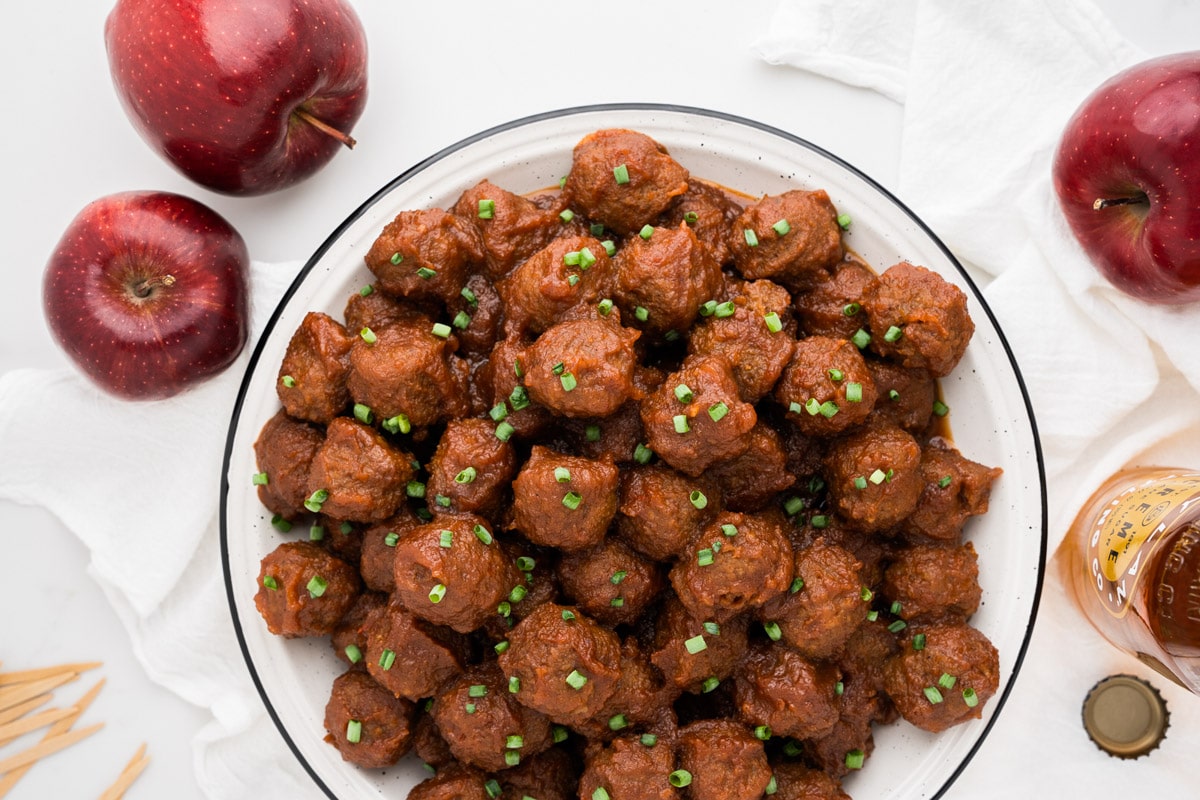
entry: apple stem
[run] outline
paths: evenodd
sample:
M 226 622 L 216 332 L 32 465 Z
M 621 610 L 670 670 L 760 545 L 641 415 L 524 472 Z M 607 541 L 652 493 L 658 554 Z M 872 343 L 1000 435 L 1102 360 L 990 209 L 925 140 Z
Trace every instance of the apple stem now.
M 298 108 L 293 113 L 302 120 L 324 133 L 338 140 L 348 148 L 352 150 L 357 141 L 347 134 L 335 128 L 319 119 L 304 109 Z
M 155 289 L 161 286 L 166 287 L 172 286 L 176 280 L 173 275 L 167 274 L 167 275 L 151 278 L 141 281 L 132 287 L 133 294 L 139 298 L 146 298 L 150 296 Z
M 1149 201 L 1148 197 L 1143 191 L 1135 195 L 1112 198 L 1097 198 L 1093 204 L 1093 209 L 1098 211 L 1111 206 L 1142 204 L 1147 204 Z

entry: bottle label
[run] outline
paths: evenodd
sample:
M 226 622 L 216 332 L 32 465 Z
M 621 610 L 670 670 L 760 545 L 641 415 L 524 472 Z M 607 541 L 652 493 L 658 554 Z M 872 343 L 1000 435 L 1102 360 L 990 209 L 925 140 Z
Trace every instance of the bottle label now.
M 1200 503 L 1200 475 L 1192 473 L 1159 477 L 1131 486 L 1111 500 L 1097 517 L 1089 540 L 1088 559 L 1092 583 L 1102 606 L 1115 617 L 1122 618 L 1128 611 L 1153 546 L 1189 508 Z

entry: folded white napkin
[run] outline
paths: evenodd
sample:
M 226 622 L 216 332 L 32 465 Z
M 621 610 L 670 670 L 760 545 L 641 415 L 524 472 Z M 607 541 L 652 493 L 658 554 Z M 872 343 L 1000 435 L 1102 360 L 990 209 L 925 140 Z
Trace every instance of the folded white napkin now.
M 904 105 L 898 197 L 923 218 L 979 280 L 1017 358 L 1034 406 L 1048 477 L 1050 553 L 1057 546 L 1080 506 L 1097 484 L 1128 463 L 1200 466 L 1200 308 L 1159 308 L 1118 293 L 1092 268 L 1058 208 L 1049 173 L 1053 153 L 1067 120 L 1084 98 L 1107 77 L 1145 57 L 1120 36 L 1089 0 L 1012 0 L 1000 4 L 991 0 L 783 0 L 756 49 L 767 62 L 798 67 L 875 90 Z M 1200 702 L 1101 641 L 1080 615 L 1051 564 L 1033 640 L 1016 688 L 983 750 L 951 792 L 960 797 L 1085 797 L 1136 786 L 1147 796 L 1179 798 L 1198 796 L 1191 762 L 1200 728 Z M 1173 727 L 1163 748 L 1133 763 L 1106 757 L 1085 738 L 1079 718 L 1082 696 L 1096 680 L 1118 670 L 1148 676 L 1168 697 Z

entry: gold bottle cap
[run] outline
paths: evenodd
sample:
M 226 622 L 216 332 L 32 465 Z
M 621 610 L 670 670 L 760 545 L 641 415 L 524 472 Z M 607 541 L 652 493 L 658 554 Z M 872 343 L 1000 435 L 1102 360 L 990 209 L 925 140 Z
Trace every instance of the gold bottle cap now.
M 1125 759 L 1135 759 L 1155 749 L 1163 739 L 1169 723 L 1169 715 L 1165 702 L 1156 689 L 1142 679 L 1128 675 L 1113 675 L 1099 682 L 1090 690 L 1084 701 L 1082 712 L 1084 726 L 1089 736 L 1098 747 L 1113 756 Z

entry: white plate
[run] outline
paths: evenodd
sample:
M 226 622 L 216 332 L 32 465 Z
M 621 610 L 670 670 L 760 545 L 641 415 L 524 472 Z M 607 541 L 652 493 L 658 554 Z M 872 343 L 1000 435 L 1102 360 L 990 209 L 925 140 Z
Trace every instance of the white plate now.
M 1040 592 L 1045 546 L 1045 493 L 1040 450 L 1028 399 L 1011 352 L 976 287 L 950 253 L 912 212 L 870 179 L 836 157 L 792 135 L 747 120 L 692 108 L 619 105 L 564 110 L 520 120 L 479 134 L 438 153 L 392 181 L 337 228 L 307 264 L 276 310 L 251 360 L 231 422 L 221 486 L 222 556 L 234 623 L 251 674 L 278 729 L 316 783 L 330 798 L 401 797 L 426 774 L 413 758 L 385 771 L 364 771 L 346 764 L 334 748 L 323 742 L 323 713 L 332 681 L 343 669 L 326 640 L 288 640 L 271 635 L 253 605 L 259 561 L 281 541 L 249 480 L 257 470 L 252 446 L 263 423 L 279 409 L 273 381 L 289 340 L 308 310 L 323 310 L 338 318 L 349 295 L 372 279 L 362 259 L 383 226 L 402 210 L 449 206 L 482 177 L 519 194 L 553 185 L 569 170 L 572 148 L 587 132 L 606 127 L 635 128 L 660 142 L 693 174 L 755 196 L 798 188 L 824 188 L 839 210 L 853 217 L 847 243 L 879 271 L 904 258 L 937 271 L 966 292 L 977 330 L 960 365 L 942 384 L 957 447 L 969 458 L 1005 470 L 992 492 L 990 513 L 971 522 L 967 531 L 979 554 L 983 602 L 973 621 L 1000 650 L 1000 690 L 984 709 L 982 718 L 933 737 L 903 722 L 876 730 L 874 755 L 844 785 L 856 800 L 913 800 L 940 796 L 979 748 L 1007 696 L 1029 640 Z

